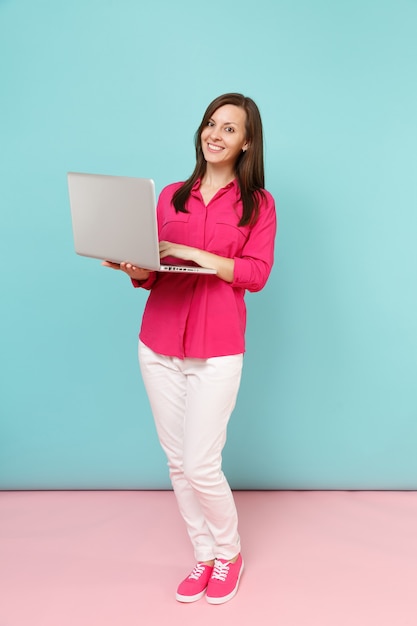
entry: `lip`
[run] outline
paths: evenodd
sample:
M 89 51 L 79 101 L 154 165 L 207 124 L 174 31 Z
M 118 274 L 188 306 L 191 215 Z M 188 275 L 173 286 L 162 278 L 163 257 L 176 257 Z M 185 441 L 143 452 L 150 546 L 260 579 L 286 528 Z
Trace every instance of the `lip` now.
M 221 146 L 207 142 L 207 148 L 210 152 L 214 153 L 218 153 L 222 151 L 224 148 Z

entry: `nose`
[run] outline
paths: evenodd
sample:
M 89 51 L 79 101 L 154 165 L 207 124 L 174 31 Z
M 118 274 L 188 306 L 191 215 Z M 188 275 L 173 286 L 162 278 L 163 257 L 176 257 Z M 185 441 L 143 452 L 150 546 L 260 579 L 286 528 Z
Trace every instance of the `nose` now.
M 214 126 L 210 128 L 210 132 L 209 136 L 212 140 L 216 141 L 221 139 L 219 131 L 218 131 L 216 126 Z

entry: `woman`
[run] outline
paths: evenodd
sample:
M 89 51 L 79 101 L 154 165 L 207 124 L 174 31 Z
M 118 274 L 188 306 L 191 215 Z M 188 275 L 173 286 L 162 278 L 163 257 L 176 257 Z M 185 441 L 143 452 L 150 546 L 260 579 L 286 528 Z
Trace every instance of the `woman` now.
M 175 598 L 182 602 L 193 602 L 204 596 L 210 604 L 220 604 L 229 600 L 236 594 L 243 569 L 235 503 L 221 466 L 228 422 L 235 405 L 242 369 L 246 315 L 244 291 L 258 291 L 264 287 L 272 268 L 276 221 L 274 199 L 264 188 L 263 143 L 261 118 L 256 103 L 240 94 L 232 93 L 219 96 L 208 106 L 196 135 L 196 167 L 187 182 L 170 184 L 160 193 L 157 209 L 161 259 L 168 263 L 185 262 L 216 270 L 216 274 L 200 275 L 193 273 L 157 273 L 125 263 L 119 265 L 103 262 L 106 266 L 124 271 L 132 280 L 134 286 L 150 290 L 139 336 L 139 361 L 161 444 L 167 456 L 172 485 L 193 546 L 197 563 L 190 575 L 181 582 Z

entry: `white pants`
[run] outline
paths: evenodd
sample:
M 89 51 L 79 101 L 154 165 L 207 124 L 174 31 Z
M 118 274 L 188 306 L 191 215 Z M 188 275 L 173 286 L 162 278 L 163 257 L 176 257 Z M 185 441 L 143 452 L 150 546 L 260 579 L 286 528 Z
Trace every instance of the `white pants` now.
M 139 341 L 139 359 L 142 375 L 149 399 L 161 445 L 167 456 L 171 480 L 180 511 L 185 521 L 197 561 L 207 561 L 216 558 L 231 559 L 240 552 L 237 512 L 231 490 L 222 471 L 222 450 L 226 441 L 227 424 L 234 408 L 240 383 L 243 360 L 243 354 L 203 359 L 167 357 L 156 353 Z

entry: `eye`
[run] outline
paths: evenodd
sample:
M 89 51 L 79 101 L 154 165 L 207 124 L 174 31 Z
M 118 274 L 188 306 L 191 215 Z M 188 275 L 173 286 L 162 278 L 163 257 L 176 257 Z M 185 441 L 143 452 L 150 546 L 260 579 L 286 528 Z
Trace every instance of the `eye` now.
M 231 133 L 235 132 L 235 131 L 233 127 L 228 126 L 228 127 L 225 128 L 226 132 L 231 132 Z
M 207 126 L 209 127 L 213 127 L 214 126 L 214 122 L 210 120 L 207 122 Z

